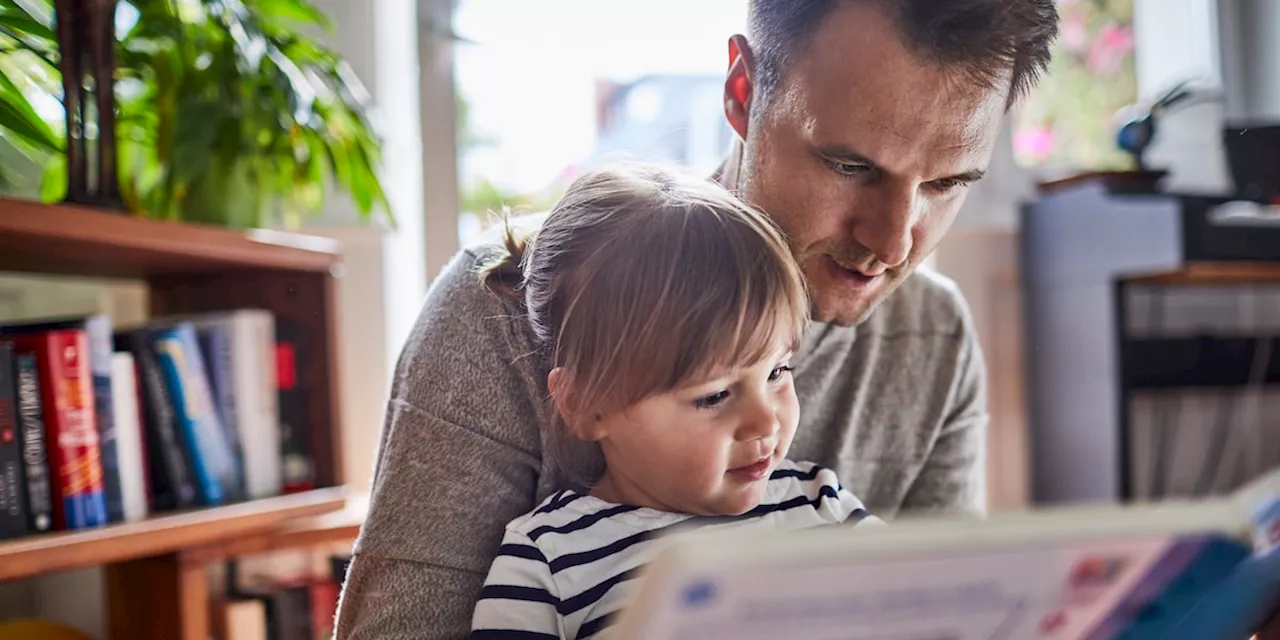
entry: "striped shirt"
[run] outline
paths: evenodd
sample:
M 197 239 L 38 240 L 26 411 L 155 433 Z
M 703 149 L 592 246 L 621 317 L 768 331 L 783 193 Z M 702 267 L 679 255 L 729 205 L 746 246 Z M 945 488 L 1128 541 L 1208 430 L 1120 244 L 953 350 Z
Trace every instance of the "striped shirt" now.
M 553 494 L 533 511 L 509 523 L 499 553 L 493 562 L 474 613 L 471 638 L 585 639 L 595 636 L 608 625 L 613 614 L 621 608 L 631 578 L 658 550 L 653 541 L 662 535 L 689 528 L 748 526 L 790 531 L 826 524 L 877 519 L 867 514 L 861 501 L 840 485 L 834 472 L 812 463 L 784 461 L 771 474 L 761 504 L 741 516 L 695 516 L 607 502 L 592 496 L 567 490 Z

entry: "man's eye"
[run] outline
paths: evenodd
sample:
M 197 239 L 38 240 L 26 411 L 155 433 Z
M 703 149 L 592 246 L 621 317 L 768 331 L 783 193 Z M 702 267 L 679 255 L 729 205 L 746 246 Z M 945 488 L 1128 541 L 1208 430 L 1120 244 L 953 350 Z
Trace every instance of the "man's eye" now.
M 967 185 L 969 183 L 954 179 L 940 179 L 929 183 L 930 187 L 934 190 L 940 192 L 946 192 L 954 190 Z
M 828 161 L 829 164 L 836 173 L 846 176 L 862 176 L 869 172 L 871 168 L 865 164 L 840 162 L 836 161 Z
M 728 399 L 730 394 L 726 389 L 718 392 L 701 397 L 694 401 L 695 406 L 700 409 L 709 409 L 714 408 L 720 405 Z

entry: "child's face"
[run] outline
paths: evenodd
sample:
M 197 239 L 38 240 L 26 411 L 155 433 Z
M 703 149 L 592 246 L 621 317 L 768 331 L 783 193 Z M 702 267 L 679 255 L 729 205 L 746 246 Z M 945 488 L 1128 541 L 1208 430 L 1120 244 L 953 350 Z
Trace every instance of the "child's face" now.
M 790 347 L 780 347 L 765 361 L 750 366 L 717 373 L 713 378 L 647 398 L 622 411 L 599 419 L 592 432 L 603 448 L 608 470 L 592 494 L 611 501 L 699 515 L 737 515 L 759 505 L 770 474 L 787 453 L 797 425 L 799 409 L 789 365 Z

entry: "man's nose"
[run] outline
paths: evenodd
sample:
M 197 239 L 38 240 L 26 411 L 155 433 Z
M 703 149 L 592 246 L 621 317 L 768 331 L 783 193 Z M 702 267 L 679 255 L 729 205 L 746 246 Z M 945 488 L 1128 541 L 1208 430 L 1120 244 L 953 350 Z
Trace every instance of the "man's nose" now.
M 889 267 L 896 267 L 908 261 L 913 244 L 912 232 L 918 213 L 919 203 L 916 190 L 905 185 L 878 185 L 859 197 L 852 214 L 853 224 L 853 238 L 860 245 L 873 253 L 878 260 Z

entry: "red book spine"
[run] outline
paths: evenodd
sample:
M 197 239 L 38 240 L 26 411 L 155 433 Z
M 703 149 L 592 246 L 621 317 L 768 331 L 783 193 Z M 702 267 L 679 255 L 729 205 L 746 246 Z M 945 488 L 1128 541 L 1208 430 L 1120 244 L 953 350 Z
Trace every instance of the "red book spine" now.
M 107 518 L 102 476 L 103 472 L 97 427 L 87 334 L 82 330 L 58 330 L 22 336 L 16 340 L 19 350 L 35 354 L 38 362 L 45 415 L 46 438 L 54 499 L 53 512 L 55 529 L 78 529 L 106 524 Z

